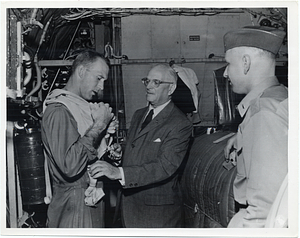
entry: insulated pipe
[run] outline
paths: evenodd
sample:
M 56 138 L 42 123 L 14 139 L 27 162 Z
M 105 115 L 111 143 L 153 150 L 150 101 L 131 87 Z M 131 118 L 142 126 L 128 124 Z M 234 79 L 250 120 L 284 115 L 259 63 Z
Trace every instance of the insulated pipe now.
M 34 60 L 35 68 L 36 66 L 37 79 L 37 83 L 36 85 L 32 90 L 27 96 L 28 97 L 32 96 L 36 91 L 38 91 L 41 86 L 41 70 L 38 64 L 37 60 L 37 56 L 35 56 Z
M 30 68 L 27 68 L 26 66 L 26 77 L 24 79 L 24 86 L 25 86 L 30 82 L 32 75 L 32 68 L 30 63 Z M 23 59 L 28 62 L 28 61 L 30 62 L 31 60 L 30 55 L 26 52 L 24 50 L 24 55 Z M 27 67 L 27 64 L 26 65 Z
M 22 51 L 22 24 L 19 20 L 19 22 L 17 22 L 17 63 L 18 61 L 17 66 L 16 72 L 17 71 L 16 75 L 17 91 L 17 97 L 22 97 L 23 95 L 22 78 L 22 60 L 23 56 Z
M 42 33 L 39 44 L 37 50 L 35 54 L 37 55 L 41 46 L 45 39 L 46 33 L 47 31 L 53 16 L 51 16 L 51 17 L 46 24 L 46 25 Z
M 29 23 L 33 25 L 38 25 L 42 30 L 43 28 L 43 24 L 36 20 L 36 16 L 37 14 L 38 8 L 34 8 L 31 15 L 29 22 Z

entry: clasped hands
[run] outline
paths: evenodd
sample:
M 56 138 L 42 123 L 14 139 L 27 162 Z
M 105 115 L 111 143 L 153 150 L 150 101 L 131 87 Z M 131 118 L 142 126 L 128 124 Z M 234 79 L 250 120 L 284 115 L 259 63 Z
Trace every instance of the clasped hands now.
M 98 157 L 100 158 L 102 157 L 104 153 L 109 152 L 110 159 L 114 160 L 119 161 L 121 157 L 121 147 L 119 144 L 115 144 L 111 145 L 112 141 L 112 139 L 111 135 L 115 133 L 119 126 L 119 122 L 118 121 L 112 112 L 112 108 L 106 103 L 101 102 L 99 103 L 90 103 L 90 105 L 92 117 L 94 121 L 95 128 L 99 128 L 98 129 L 99 132 L 102 128 L 102 131 L 105 131 L 105 135 L 101 142 L 99 147 L 98 150 Z
M 98 149 L 98 157 L 100 158 L 107 152 L 109 153 L 109 157 L 116 165 L 120 164 L 122 153 L 121 146 L 116 143 L 111 145 L 113 139 L 110 135 L 115 133 L 119 125 L 118 121 L 115 117 L 109 104 L 105 104 L 100 102 L 99 104 L 95 103 L 90 103 L 91 113 L 94 123 L 93 127 L 94 131 L 98 131 L 98 132 L 91 134 L 97 137 L 106 129 L 106 135 L 102 139 L 100 145 Z M 85 192 L 85 204 L 88 206 L 95 206 L 96 204 L 104 195 L 103 189 L 96 187 L 97 182 L 97 178 L 104 176 L 98 171 L 101 171 L 103 166 L 102 167 L 95 163 L 87 168 L 89 176 L 89 186 Z M 111 167 L 115 167 L 111 165 L 107 163 Z M 110 169 L 105 171 L 111 171 Z M 103 161 L 97 161 L 100 162 L 105 162 Z M 118 168 L 115 169 L 119 170 Z
M 105 152 L 109 152 L 108 157 L 113 161 L 115 165 L 119 165 L 121 160 L 122 152 L 121 146 L 117 143 L 111 144 L 112 138 L 110 135 L 115 133 L 118 128 L 119 124 L 118 120 L 117 120 L 112 112 L 112 108 L 106 103 L 101 102 L 99 103 L 91 103 L 90 105 L 92 113 L 92 116 L 95 122 L 100 121 L 106 124 L 107 129 L 105 137 L 101 141 L 98 151 L 98 157 L 101 158 Z M 92 178 L 98 178 L 102 176 L 106 176 L 111 179 L 119 179 L 120 173 L 118 168 L 104 161 L 99 160 L 93 164 L 88 167 L 89 172 Z
M 112 120 L 113 122 L 114 114 L 112 111 L 112 108 L 106 103 L 101 102 L 99 103 L 90 103 L 91 114 L 94 122 L 94 124 L 103 124 L 106 128 L 110 123 Z

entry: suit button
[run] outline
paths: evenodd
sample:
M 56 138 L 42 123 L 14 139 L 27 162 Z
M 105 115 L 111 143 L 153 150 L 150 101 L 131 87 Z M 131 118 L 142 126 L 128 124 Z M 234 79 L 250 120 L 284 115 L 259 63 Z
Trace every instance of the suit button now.
M 133 184 L 131 183 L 130 182 L 129 187 L 133 187 Z
M 133 144 L 132 142 L 131 147 L 134 148 L 135 146 L 134 142 Z
M 135 187 L 139 185 L 137 184 L 136 182 L 134 185 Z

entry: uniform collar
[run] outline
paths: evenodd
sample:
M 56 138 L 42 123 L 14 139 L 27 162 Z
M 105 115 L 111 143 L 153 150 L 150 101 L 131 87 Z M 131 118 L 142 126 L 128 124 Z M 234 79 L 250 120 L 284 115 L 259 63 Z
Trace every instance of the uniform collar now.
M 253 100 L 261 96 L 264 91 L 268 88 L 275 85 L 280 85 L 276 76 L 272 76 L 274 77 L 269 77 L 264 79 L 261 83 L 255 86 L 243 99 L 239 104 L 237 107 L 239 112 L 242 118 L 244 116 L 248 109 L 251 104 L 252 100 Z

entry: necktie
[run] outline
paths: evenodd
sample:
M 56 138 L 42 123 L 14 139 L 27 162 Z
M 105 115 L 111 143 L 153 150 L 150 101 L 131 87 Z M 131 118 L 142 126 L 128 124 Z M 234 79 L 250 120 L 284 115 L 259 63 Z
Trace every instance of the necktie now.
M 149 123 L 152 119 L 153 113 L 153 109 L 151 109 L 148 114 L 143 123 L 142 122 L 141 130 L 142 130 L 146 127 L 147 123 L 148 125 Z

